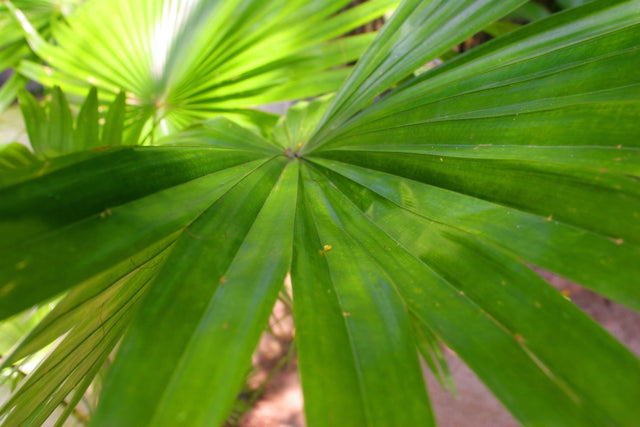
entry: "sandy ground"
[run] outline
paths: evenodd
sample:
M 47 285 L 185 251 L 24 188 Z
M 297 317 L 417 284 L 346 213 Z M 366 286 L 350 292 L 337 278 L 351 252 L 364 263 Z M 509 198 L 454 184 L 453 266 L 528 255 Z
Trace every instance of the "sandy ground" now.
M 470 426 L 479 427 L 510 427 L 519 425 L 477 378 L 453 352 L 447 351 L 447 357 L 454 381 L 459 395 L 457 399 L 443 389 L 427 369 L 425 375 L 429 392 L 439 426 L 448 427 Z M 294 358 L 289 365 L 274 376 L 267 384 L 261 398 L 255 403 L 253 409 L 244 416 L 239 425 L 243 427 L 304 427 L 303 400 Z M 601 324 L 606 329 L 640 357 L 640 314 L 626 308 L 567 280 L 544 271 L 537 270 L 543 277 L 559 290 L 564 292 L 572 301 Z M 267 371 L 277 363 L 277 359 L 288 350 L 288 341 L 293 335 L 293 326 L 291 316 L 276 323 L 272 321 L 276 334 L 276 338 L 265 334 L 253 359 L 261 368 L 254 380 L 259 381 L 266 378 Z M 282 317 L 283 307 L 275 309 L 276 316 Z

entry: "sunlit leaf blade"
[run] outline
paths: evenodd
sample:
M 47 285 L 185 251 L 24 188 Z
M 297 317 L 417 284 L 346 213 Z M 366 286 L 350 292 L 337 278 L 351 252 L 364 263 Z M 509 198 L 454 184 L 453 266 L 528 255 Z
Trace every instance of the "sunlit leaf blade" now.
M 116 97 L 114 101 L 110 106 L 105 119 L 105 124 L 102 130 L 101 141 L 102 146 L 119 146 L 122 142 L 122 134 L 125 117 L 125 96 L 124 92 L 120 92 Z
M 4 321 L 0 324 L 0 352 L 3 362 L 0 366 L 0 372 L 4 369 L 5 365 L 10 366 L 6 362 L 7 356 L 18 343 L 45 318 L 47 314 L 51 311 L 53 304 L 44 304 L 36 309 L 21 313 L 11 318 Z M 17 371 L 13 370 L 15 374 L 20 375 Z
M 47 127 L 48 123 L 46 119 L 46 114 L 44 109 L 32 95 L 24 89 L 20 89 L 18 92 L 19 103 L 25 123 L 25 125 L 30 141 L 46 141 L 48 132 Z M 43 147 L 37 143 L 34 147 L 35 153 L 41 156 L 45 154 Z
M 107 107 L 107 111 L 104 118 L 100 118 L 100 114 L 96 88 L 92 87 L 75 120 L 65 95 L 57 85 L 53 90 L 50 99 L 44 101 L 42 107 L 33 96 L 22 88 L 19 94 L 20 106 L 26 125 L 30 142 L 36 152 L 40 157 L 49 158 L 90 149 L 96 150 L 123 145 L 123 143 L 136 144 L 138 140 L 138 135 L 143 129 L 144 121 L 130 126 L 124 134 L 126 120 L 125 95 L 122 91 Z
M 299 201 L 296 225 L 296 248 L 292 276 L 295 317 L 299 332 L 297 336 L 300 354 L 300 368 L 305 394 L 310 399 L 305 406 L 310 425 L 433 425 L 433 419 L 422 376 L 404 375 L 404 372 L 419 372 L 420 369 L 407 312 L 392 284 L 372 259 L 345 232 L 335 212 L 336 207 L 328 200 L 309 172 L 304 170 L 302 186 L 304 198 Z M 396 409 L 402 404 L 402 412 Z M 341 417 L 345 413 L 350 415 L 346 418 Z
M 21 75 L 16 73 L 11 76 L 2 86 L 0 89 L 0 113 L 5 111 L 15 100 L 19 89 L 25 85 L 29 81 L 25 77 Z
M 254 151 L 269 156 L 280 154 L 284 150 L 271 141 L 255 133 L 252 129 L 248 129 L 231 120 L 220 117 L 192 127 L 177 134 L 158 140 L 157 144 L 162 145 L 183 146 L 187 147 L 192 146 L 206 146 L 212 148 L 231 150 L 239 150 Z
M 72 114 L 65 96 L 59 87 L 54 87 L 49 106 L 49 115 L 48 132 L 46 137 L 39 141 L 30 140 L 35 149 L 36 145 L 42 145 L 41 151 L 48 157 L 58 154 L 71 152 L 74 146 L 73 139 L 73 119 Z
M 34 354 L 77 326 L 85 323 L 103 308 L 105 301 L 117 294 L 135 272 L 141 269 L 150 270 L 156 268 L 163 258 L 162 256 L 176 239 L 176 235 L 171 235 L 89 280 L 70 290 L 38 324 L 24 335 L 21 340 L 3 359 L 0 370 L 18 363 L 22 359 Z
M 517 259 L 471 235 L 412 214 L 372 192 L 364 191 L 354 194 L 351 206 L 342 195 L 342 210 L 335 208 L 338 201 L 338 190 L 333 189 L 335 219 L 345 225 L 345 231 L 357 239 L 388 272 L 411 309 L 441 336 L 480 376 L 513 413 L 525 423 L 558 417 L 553 413 L 560 397 L 566 406 L 564 417 L 573 412 L 579 424 L 617 423 L 626 426 L 640 415 L 635 403 L 640 396 L 640 386 L 635 379 L 640 373 L 640 361 L 589 318 Z M 444 321 L 434 324 L 432 316 L 437 315 L 449 318 L 460 315 L 459 311 L 442 309 L 443 300 L 432 293 L 442 291 L 434 277 L 412 271 L 423 263 L 443 281 L 497 327 L 508 333 L 513 343 L 520 348 L 521 360 L 492 344 L 489 348 L 507 372 L 507 358 L 517 364 L 534 364 L 537 368 L 525 368 L 534 376 L 529 379 L 507 375 L 487 374 L 477 350 L 459 348 L 448 331 L 443 330 Z M 547 379 L 549 391 L 541 394 L 535 403 L 530 393 L 522 396 L 522 384 L 530 380 L 529 390 L 536 389 L 535 369 Z M 626 390 L 620 395 L 612 396 L 607 390 Z M 363 221 L 363 213 L 371 222 Z M 332 188 L 327 182 L 325 186 L 328 190 Z M 415 257 L 413 263 L 407 255 Z
M 297 185 L 297 163 L 289 163 L 284 156 L 272 160 L 245 178 L 193 222 L 177 242 L 122 345 L 105 389 L 95 420 L 95 425 L 174 425 L 186 422 L 192 425 L 221 424 L 241 387 L 251 354 L 265 325 L 290 264 Z M 146 384 L 144 388 L 127 386 L 132 377 Z
M 639 5 L 637 1 L 596 2 L 527 26 L 520 30 L 486 44 L 425 74 L 360 114 L 336 132 L 336 137 L 328 146 L 362 146 L 383 145 L 393 133 L 394 145 L 420 145 L 445 150 L 466 152 L 466 148 L 482 150 L 490 144 L 491 156 L 514 158 L 524 146 L 534 146 L 527 158 L 539 152 L 542 160 L 557 155 L 556 162 L 595 166 L 602 159 L 610 166 L 632 162 L 624 171 L 639 169 L 637 153 L 610 151 L 614 148 L 625 149 L 637 147 L 640 139 L 637 127 L 630 118 L 637 115 L 640 79 L 634 69 L 639 57 L 637 33 L 640 25 Z M 572 146 L 590 146 L 593 150 L 582 156 L 570 151 Z M 552 146 L 566 149 L 551 152 L 543 149 Z M 356 133 L 360 139 L 354 143 Z M 467 156 L 476 156 L 472 151 Z
M 75 147 L 76 151 L 80 151 L 100 147 L 99 129 L 100 131 L 99 122 L 97 88 L 92 87 L 83 104 L 77 116 L 74 137 Z M 103 144 L 103 146 L 109 144 Z
M 5 70 L 17 67 L 20 61 L 27 58 L 34 60 L 35 56 L 28 45 L 19 21 L 8 11 L 17 7 L 20 11 L 44 37 L 48 37 L 50 33 L 50 26 L 55 24 L 67 14 L 71 13 L 76 6 L 85 0 L 65 0 L 61 2 L 57 0 L 13 0 L 12 2 L 4 1 L 0 3 L 0 70 Z M 25 86 L 29 79 L 16 72 L 0 89 L 0 112 L 4 112 L 7 107 L 13 102 L 19 89 Z
M 287 111 L 286 115 L 282 117 L 274 127 L 272 131 L 272 138 L 282 146 L 287 148 L 291 151 L 297 153 L 305 142 L 309 139 L 333 98 L 332 94 L 318 98 L 311 102 L 302 101 L 291 107 Z
M 505 14 L 525 2 L 521 0 L 469 0 L 452 2 L 444 0 L 405 0 L 359 61 L 348 81 L 343 85 L 324 119 L 321 127 L 309 145 L 308 149 L 322 145 L 333 130 L 372 101 L 376 96 L 418 68 Z
M 344 13 L 338 13 L 349 1 L 316 1 L 312 7 L 302 0 L 290 1 L 234 0 L 213 2 L 199 1 L 167 1 L 158 6 L 157 0 L 145 0 L 134 3 L 124 0 L 106 2 L 89 2 L 68 18 L 68 24 L 54 27 L 55 45 L 47 42 L 18 10 L 9 6 L 19 21 L 32 48 L 51 68 L 24 61 L 17 67 L 18 71 L 47 85 L 58 85 L 70 93 L 83 94 L 90 84 L 113 97 L 119 90 L 127 91 L 129 108 L 146 110 L 144 116 L 154 133 L 163 135 L 185 126 L 185 120 L 204 119 L 249 106 L 289 99 L 314 96 L 337 89 L 347 75 L 348 71 L 333 69 L 358 58 L 372 36 L 349 37 L 346 41 L 338 38 L 361 25 L 378 17 L 396 5 L 397 0 L 376 0 L 359 5 Z
M 0 185 L 2 184 L 3 175 L 8 172 L 14 172 L 17 170 L 39 163 L 39 161 L 27 147 L 19 143 L 12 143 L 0 148 Z
M 70 398 L 65 401 L 66 406 L 61 414 L 56 421 L 55 427 L 64 427 L 68 419 L 73 413 L 77 411 L 77 407 L 80 403 L 94 380 L 100 371 L 104 369 L 104 365 L 95 364 L 88 372 L 84 379 L 76 387 L 73 391 Z M 108 355 L 105 362 L 108 361 L 109 356 Z
M 329 44 L 321 45 L 300 56 L 300 64 L 290 65 L 290 69 L 275 68 L 271 67 L 256 71 L 244 79 L 233 79 L 217 89 L 207 97 L 200 94 L 195 94 L 201 102 L 193 106 L 204 112 L 207 108 L 236 108 L 240 106 L 245 107 L 269 103 L 282 100 L 291 100 L 308 98 L 323 93 L 334 91 L 345 81 L 351 71 L 351 67 L 345 65 L 356 60 L 369 43 L 374 39 L 376 33 L 366 33 L 360 35 L 340 38 Z M 369 4 L 377 4 L 376 0 Z
M 84 302 L 82 318 L 74 323 L 74 327 L 38 367 L 33 373 L 29 375 L 0 411 L 10 413 L 4 422 L 10 425 L 41 425 L 68 394 L 87 378 L 92 379 L 95 374 L 95 368 L 99 368 L 122 336 L 137 303 L 142 297 L 149 282 L 154 276 L 167 250 L 162 253 L 96 296 L 92 300 Z

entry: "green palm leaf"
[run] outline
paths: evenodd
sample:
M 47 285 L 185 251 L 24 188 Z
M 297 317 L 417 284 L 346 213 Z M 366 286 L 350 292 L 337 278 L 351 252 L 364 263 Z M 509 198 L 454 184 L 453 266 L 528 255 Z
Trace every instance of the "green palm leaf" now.
M 434 423 L 416 349 L 445 343 L 469 365 L 519 421 L 527 425 L 635 425 L 640 419 L 640 360 L 532 271 L 525 261 L 555 271 L 635 309 L 640 309 L 638 286 L 640 198 L 637 125 L 640 0 L 595 1 L 539 21 L 501 37 L 420 76 L 371 102 L 421 65 L 524 2 L 407 0 L 372 44 L 338 94 L 294 106 L 285 117 L 263 134 L 222 117 L 157 140 L 159 147 L 121 147 L 70 154 L 9 171 L 0 188 L 0 281 L 0 317 L 6 318 L 66 292 L 58 307 L 15 348 L 8 365 L 70 332 L 0 411 L 8 414 L 5 423 L 39 423 L 77 383 L 76 400 L 114 344 L 124 335 L 92 422 L 97 425 L 221 425 L 231 409 L 256 345 L 287 272 L 291 272 L 297 342 L 307 421 L 310 425 L 430 425 Z M 253 19 L 283 10 L 264 4 L 255 10 L 238 8 L 239 20 L 223 24 L 243 29 Z M 292 23 L 316 6 L 294 2 L 287 11 Z M 200 53 L 198 42 L 183 34 L 174 42 L 191 52 Z M 188 72 L 175 62 L 164 77 L 176 83 Z M 223 18 L 239 5 L 216 3 Z M 87 311 L 95 314 L 85 326 L 79 320 Z
M 21 60 L 38 61 L 29 47 L 23 31 L 18 21 L 13 18 L 9 12 L 10 6 L 3 1 L 0 5 L 0 70 L 4 70 L 17 67 Z M 14 0 L 12 4 L 19 8 L 22 14 L 32 23 L 34 28 L 46 37 L 50 34 L 52 27 L 67 16 L 85 0 Z M 19 89 L 23 87 L 29 80 L 24 76 L 15 72 L 10 78 L 0 89 L 0 112 L 4 111 L 15 99 Z
M 127 103 L 131 108 L 128 123 L 142 123 L 159 135 L 166 135 L 195 121 L 223 114 L 251 123 L 254 114 L 244 108 L 277 101 L 309 97 L 336 90 L 348 75 L 350 67 L 341 66 L 356 59 L 372 39 L 372 34 L 342 38 L 338 37 L 379 16 L 398 2 L 391 0 L 375 0 L 336 15 L 349 1 L 261 1 L 167 1 L 146 0 L 133 3 L 125 0 L 89 2 L 68 18 L 68 25 L 56 26 L 53 35 L 57 45 L 48 44 L 25 18 L 21 20 L 26 36 L 35 52 L 49 64 L 45 67 L 25 60 L 16 68 L 23 74 L 51 86 L 59 85 L 67 92 L 83 95 L 89 86 L 96 86 L 107 95 L 113 96 L 122 89 L 127 93 Z M 21 12 L 7 3 L 18 20 Z

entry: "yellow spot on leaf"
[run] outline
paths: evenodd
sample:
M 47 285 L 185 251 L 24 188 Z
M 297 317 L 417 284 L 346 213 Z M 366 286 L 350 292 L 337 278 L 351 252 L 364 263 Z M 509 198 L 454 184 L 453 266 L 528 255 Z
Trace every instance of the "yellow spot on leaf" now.
M 8 283 L 5 286 L 0 289 L 0 297 L 3 297 L 10 293 L 15 287 L 16 287 L 17 283 L 16 281 L 12 281 Z
M 324 256 L 324 255 L 330 251 L 331 251 L 332 247 L 331 245 L 327 244 L 326 243 L 320 251 L 319 250 L 320 255 Z
M 23 270 L 28 265 L 28 261 L 27 260 L 23 260 L 19 262 L 18 262 L 15 267 L 16 267 L 16 270 Z
M 104 219 L 105 218 L 108 216 L 110 216 L 112 213 L 111 209 L 108 208 L 99 214 L 100 218 Z

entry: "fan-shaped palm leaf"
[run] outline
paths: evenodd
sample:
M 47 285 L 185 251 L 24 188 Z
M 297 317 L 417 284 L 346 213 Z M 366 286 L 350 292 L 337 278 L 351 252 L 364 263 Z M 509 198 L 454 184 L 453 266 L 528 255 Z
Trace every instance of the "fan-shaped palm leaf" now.
M 127 93 L 127 102 L 133 110 L 130 119 L 133 125 L 146 124 L 164 135 L 198 120 L 226 113 L 244 121 L 260 121 L 260 115 L 244 108 L 272 102 L 314 96 L 337 89 L 349 73 L 347 63 L 356 59 L 371 40 L 372 34 L 339 38 L 349 31 L 379 16 L 398 2 L 390 0 L 375 0 L 338 14 L 350 1 L 261 1 L 144 0 L 135 2 L 119 0 L 89 2 L 68 19 L 68 25 L 59 25 L 53 29 L 56 46 L 46 43 L 17 9 L 8 4 L 22 24 L 32 47 L 49 65 L 43 66 L 25 60 L 16 68 L 23 74 L 51 86 L 59 85 L 67 92 L 83 95 L 93 84 L 108 95 L 123 90 Z
M 372 103 L 381 93 L 422 64 L 523 2 L 482 0 L 457 2 L 407 0 L 371 46 L 337 96 L 295 108 L 265 137 L 224 118 L 167 137 L 160 147 L 123 147 L 59 157 L 26 170 L 0 189 L 0 231 L 5 238 L 0 247 L 0 317 L 5 318 L 71 288 L 72 302 L 101 301 L 101 292 L 115 291 L 113 278 L 133 273 L 155 256 L 165 259 L 152 272 L 108 377 L 93 421 L 95 425 L 220 425 L 230 409 L 286 273 L 291 271 L 297 340 L 307 422 L 311 425 L 433 425 L 433 420 L 416 350 L 426 335 L 439 338 L 463 358 L 520 422 L 529 425 L 635 425 L 640 419 L 640 360 L 526 266 L 525 261 L 555 271 L 637 310 L 640 306 L 639 276 L 640 132 L 635 124 L 640 108 L 639 56 L 640 0 L 596 1 L 524 27 L 426 73 Z M 30 388 L 48 396 L 62 389 L 27 379 L 17 397 L 3 408 L 13 422 L 29 422 L 48 402 L 31 398 Z M 34 332 L 32 342 L 45 342 L 75 322 L 71 315 Z M 90 378 L 92 362 L 103 356 L 90 352 L 61 362 Z M 90 343 L 96 336 L 80 332 L 71 339 Z M 59 347 L 59 355 L 72 354 L 69 344 Z M 112 304 L 124 308 L 124 298 Z

